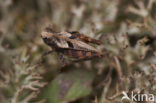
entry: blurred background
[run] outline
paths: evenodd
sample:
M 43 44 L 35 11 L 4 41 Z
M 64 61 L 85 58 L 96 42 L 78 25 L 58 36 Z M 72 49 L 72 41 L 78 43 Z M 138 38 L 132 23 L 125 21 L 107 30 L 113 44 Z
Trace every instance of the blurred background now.
M 121 100 L 123 91 L 128 94 L 132 92 L 142 94 L 154 94 L 156 99 L 156 0 L 0 0 L 0 103 L 122 103 L 129 103 L 129 101 Z M 106 54 L 103 58 L 87 61 L 75 63 L 63 67 L 55 52 L 41 59 L 41 54 L 51 49 L 48 46 L 44 44 L 40 35 L 41 31 L 46 27 L 50 27 L 59 32 L 64 31 L 77 31 L 93 38 L 99 39 L 102 41 L 102 45 L 95 47 L 102 51 L 102 53 Z M 42 64 L 38 65 L 38 62 L 42 59 Z

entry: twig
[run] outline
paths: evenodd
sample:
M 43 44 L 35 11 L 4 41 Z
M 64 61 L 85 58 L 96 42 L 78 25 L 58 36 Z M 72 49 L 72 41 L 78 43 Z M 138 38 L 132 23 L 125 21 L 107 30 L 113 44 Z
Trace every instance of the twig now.
M 116 64 L 116 68 L 118 73 L 119 79 L 120 81 L 122 78 L 122 71 L 121 66 L 119 60 L 115 55 L 114 58 Z

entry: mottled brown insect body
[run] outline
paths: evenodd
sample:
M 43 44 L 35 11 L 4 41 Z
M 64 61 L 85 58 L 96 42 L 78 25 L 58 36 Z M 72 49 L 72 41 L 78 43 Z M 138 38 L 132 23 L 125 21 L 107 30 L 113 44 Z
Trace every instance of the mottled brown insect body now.
M 101 52 L 94 47 L 86 43 L 92 43 L 100 45 L 101 43 L 101 41 L 93 39 L 77 32 L 55 32 L 51 29 L 50 28 L 46 28 L 41 34 L 43 41 L 52 48 L 53 51 L 57 52 L 60 58 L 63 62 L 65 62 L 65 58 L 64 60 L 63 55 L 64 55 L 71 58 L 75 59 L 75 61 L 88 60 L 95 58 L 99 58 L 103 56 L 102 55 Z M 47 53 L 44 54 L 48 54 L 52 52 L 51 51 Z

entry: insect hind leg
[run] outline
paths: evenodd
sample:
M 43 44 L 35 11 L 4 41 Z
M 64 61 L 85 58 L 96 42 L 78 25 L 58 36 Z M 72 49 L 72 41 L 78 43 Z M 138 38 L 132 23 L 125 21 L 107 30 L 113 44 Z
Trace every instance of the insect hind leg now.
M 90 60 L 92 58 L 82 58 L 74 60 L 71 62 L 80 62 Z
M 101 58 L 102 56 L 102 55 L 97 53 L 97 54 L 92 55 L 88 56 L 90 55 L 82 57 L 81 57 L 77 59 L 72 61 L 73 62 L 78 62 L 90 60 L 96 58 Z

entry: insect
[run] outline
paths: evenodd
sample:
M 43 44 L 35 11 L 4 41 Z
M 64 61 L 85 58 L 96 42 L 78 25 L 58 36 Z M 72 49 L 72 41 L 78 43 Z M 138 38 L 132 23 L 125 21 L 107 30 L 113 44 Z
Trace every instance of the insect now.
M 76 62 L 80 61 L 89 60 L 95 58 L 99 58 L 103 56 L 101 52 L 94 47 L 88 44 L 91 43 L 99 45 L 101 44 L 101 41 L 93 39 L 89 37 L 74 31 L 72 32 L 56 32 L 54 31 L 50 28 L 46 28 L 45 30 L 41 32 L 41 36 L 44 42 L 45 43 L 53 49 L 49 51 L 44 53 L 43 56 L 47 55 L 53 52 L 57 52 L 58 55 L 61 61 L 65 64 L 67 64 L 67 60 L 63 57 L 66 56 L 73 59 L 75 59 L 71 61 Z

